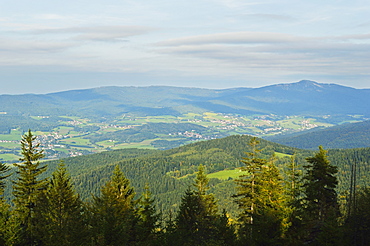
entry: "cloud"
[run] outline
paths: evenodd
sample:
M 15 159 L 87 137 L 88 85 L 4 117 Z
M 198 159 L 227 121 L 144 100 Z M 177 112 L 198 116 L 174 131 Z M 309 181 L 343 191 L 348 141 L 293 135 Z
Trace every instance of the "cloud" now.
M 234 32 L 230 33 L 224 33 L 204 35 L 194 36 L 169 40 L 165 41 L 159 42 L 155 45 L 162 46 L 168 46 L 191 45 L 214 44 L 242 44 L 265 43 L 277 43 L 298 42 L 302 41 L 307 38 L 295 36 L 287 34 L 279 33 L 257 32 Z
M 370 43 L 366 41 L 370 38 L 369 34 L 338 36 L 307 37 L 278 33 L 248 32 L 241 32 L 237 33 L 226 33 L 196 36 L 167 40 L 156 44 L 158 48 L 158 52 L 179 57 L 198 59 L 203 60 L 203 66 L 210 64 L 215 65 L 208 61 L 218 61 L 218 66 L 228 67 L 241 73 L 253 70 L 270 71 L 284 71 L 288 73 L 304 73 L 343 74 L 347 73 L 358 74 L 370 74 L 366 67 L 370 67 Z
M 104 41 L 121 41 L 122 39 L 134 36 L 146 34 L 154 29 L 152 28 L 141 26 L 96 26 L 94 27 L 78 27 L 60 28 L 40 29 L 32 31 L 32 33 L 37 34 L 68 34 L 75 35 L 71 38 L 75 40 Z
M 0 38 L 0 52 L 6 52 L 13 51 L 22 53 L 23 52 L 39 53 L 40 52 L 45 53 L 52 52 L 56 52 L 70 48 L 74 46 L 75 45 L 71 43 L 61 42 L 50 42 L 35 40 L 22 40 L 18 39 Z
M 370 40 L 370 33 L 366 33 L 368 34 L 358 34 L 346 35 L 335 37 L 334 38 L 338 40 Z

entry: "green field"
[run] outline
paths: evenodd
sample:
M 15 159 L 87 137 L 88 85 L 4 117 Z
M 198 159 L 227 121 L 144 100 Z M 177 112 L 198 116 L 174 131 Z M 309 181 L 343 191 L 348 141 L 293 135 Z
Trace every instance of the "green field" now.
M 226 180 L 230 178 L 234 179 L 239 177 L 239 176 L 247 174 L 247 172 L 245 171 L 243 171 L 238 168 L 231 170 L 225 170 L 214 173 L 208 174 L 207 177 L 210 178 L 216 178 L 222 180 Z
M 291 157 L 292 156 L 287 154 L 276 152 L 274 152 L 276 157 L 281 158 L 287 157 Z
M 0 154 L 0 157 L 2 161 L 18 161 L 18 160 L 20 156 L 18 156 L 14 154 Z
M 59 155 L 64 156 L 70 152 L 65 149 L 72 148 L 76 151 L 80 150 L 85 154 L 112 149 L 133 148 L 154 148 L 152 142 L 156 140 L 165 140 L 160 143 L 154 145 L 162 149 L 175 147 L 196 141 L 224 137 L 237 134 L 246 134 L 256 136 L 268 136 L 283 133 L 295 132 L 319 126 L 331 126 L 332 124 L 327 123 L 327 118 L 323 118 L 323 122 L 320 122 L 320 117 L 312 118 L 301 116 L 292 116 L 288 117 L 273 115 L 244 115 L 226 114 L 210 112 L 195 113 L 187 113 L 177 116 L 166 115 L 152 116 L 133 116 L 123 115 L 104 121 L 100 121 L 95 122 L 91 119 L 77 117 L 61 116 L 56 126 L 45 130 L 37 130 L 33 131 L 34 135 L 39 136 L 42 148 L 48 148 L 54 151 L 52 155 Z M 149 123 L 166 123 L 170 124 L 179 123 L 193 124 L 205 127 L 205 129 L 198 129 L 202 132 L 194 132 L 195 135 L 190 134 L 186 135 L 185 130 L 182 132 L 163 132 L 163 128 L 157 133 L 140 132 L 141 126 Z M 25 133 L 18 129 L 12 129 L 9 134 L 0 134 L 0 146 L 8 153 L 15 151 L 20 151 L 20 144 L 21 136 Z M 141 142 L 137 142 L 137 138 L 132 142 L 121 143 L 126 140 L 114 139 L 113 143 L 111 137 L 104 137 L 104 135 L 108 136 L 116 131 L 122 134 L 123 130 L 133 132 L 138 135 Z M 3 156 L 0 152 L 0 158 L 11 161 L 14 156 Z M 30 119 L 37 119 L 41 122 L 48 118 L 33 116 Z M 150 139 L 143 140 L 139 134 L 146 134 Z M 94 138 L 99 140 L 94 144 Z M 167 142 L 165 141 L 178 141 L 176 142 Z M 277 154 L 278 158 L 283 156 Z M 103 137 L 99 139 L 99 135 Z

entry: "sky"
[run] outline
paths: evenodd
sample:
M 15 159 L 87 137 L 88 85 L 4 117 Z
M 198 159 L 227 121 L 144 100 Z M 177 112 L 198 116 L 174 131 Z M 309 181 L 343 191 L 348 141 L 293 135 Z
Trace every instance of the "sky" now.
M 368 0 L 304 0 L 251 0 L 190 0 L 184 1 L 162 0 L 104 0 L 67 0 L 61 1 L 39 0 L 0 0 L 0 94 L 46 93 L 59 91 L 107 86 L 140 86 L 159 85 L 218 89 L 237 87 L 260 87 L 273 84 L 297 82 L 301 80 L 311 80 L 321 83 L 333 83 L 356 88 L 370 88 L 370 5 Z

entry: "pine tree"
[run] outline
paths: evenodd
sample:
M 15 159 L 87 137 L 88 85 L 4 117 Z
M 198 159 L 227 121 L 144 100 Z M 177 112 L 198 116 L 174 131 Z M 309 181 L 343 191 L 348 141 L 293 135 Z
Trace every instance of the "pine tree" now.
M 43 150 L 39 150 L 40 143 L 36 143 L 36 138 L 29 129 L 29 132 L 22 136 L 21 145 L 21 153 L 20 164 L 14 164 L 17 168 L 16 172 L 18 175 L 17 180 L 13 182 L 13 190 L 15 209 L 15 215 L 20 223 L 19 240 L 21 245 L 36 245 L 35 232 L 34 233 L 35 223 L 34 208 L 38 206 L 37 202 L 39 195 L 46 187 L 47 182 L 46 179 L 39 179 L 39 176 L 46 171 L 47 166 L 40 166 L 39 160 L 44 157 Z
M 101 189 L 101 196 L 93 196 L 93 203 L 91 207 L 92 216 L 91 227 L 92 225 L 93 245 L 105 245 L 109 246 L 133 244 L 136 239 L 135 228 L 136 219 L 134 206 L 135 204 L 134 198 L 135 194 L 134 190 L 131 186 L 129 181 L 117 165 L 114 170 L 111 179 Z
M 328 234 L 337 235 L 338 233 L 332 231 L 338 227 L 337 220 L 339 216 L 339 205 L 338 205 L 336 189 L 338 182 L 336 176 L 337 170 L 336 166 L 331 165 L 327 157 L 327 151 L 321 146 L 319 146 L 319 151 L 315 156 L 307 158 L 306 159 L 309 164 L 305 166 L 306 170 L 304 177 L 304 181 L 303 190 L 304 196 L 303 200 L 304 204 L 303 217 L 307 233 L 305 242 L 315 245 L 336 245 L 335 237 L 327 238 Z
M 83 204 L 79 197 L 75 192 L 74 188 L 63 162 L 60 162 L 57 170 L 53 174 L 47 188 L 40 198 L 41 204 L 35 208 L 35 213 L 37 221 L 36 232 L 43 245 L 77 245 L 87 245 L 87 227 L 86 220 L 84 217 Z

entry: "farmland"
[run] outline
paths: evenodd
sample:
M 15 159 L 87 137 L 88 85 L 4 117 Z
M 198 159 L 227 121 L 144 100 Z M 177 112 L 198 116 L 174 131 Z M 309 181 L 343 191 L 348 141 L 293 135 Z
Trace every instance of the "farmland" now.
M 222 113 L 207 112 L 200 114 L 188 113 L 177 116 L 170 115 L 148 116 L 138 116 L 127 114 L 111 119 L 102 119 L 98 120 L 85 117 L 59 116 L 47 130 L 37 129 L 32 129 L 45 152 L 46 159 L 56 159 L 101 152 L 107 150 L 130 148 L 147 148 L 164 149 L 171 148 L 197 141 L 213 139 L 238 134 L 247 134 L 262 137 L 285 133 L 297 132 L 316 128 L 332 126 L 336 123 L 330 123 L 330 116 L 321 117 L 257 115 L 224 114 Z M 23 133 L 20 128 L 12 129 L 6 134 L 0 134 L 0 160 L 6 162 L 15 162 L 19 159 L 20 146 L 19 142 Z M 29 116 L 33 119 L 43 123 L 51 119 L 47 116 Z M 349 116 L 343 119 L 348 121 L 361 120 L 359 116 L 354 117 Z

